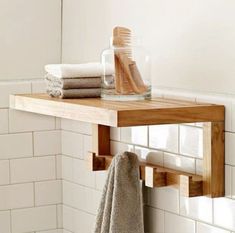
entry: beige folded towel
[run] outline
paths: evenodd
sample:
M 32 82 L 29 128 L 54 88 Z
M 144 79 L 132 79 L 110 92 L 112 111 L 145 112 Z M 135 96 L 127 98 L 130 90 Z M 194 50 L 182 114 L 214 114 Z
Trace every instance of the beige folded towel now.
M 89 88 L 100 88 L 101 86 L 101 77 L 95 77 L 77 78 L 73 78 L 69 79 L 69 78 L 64 79 L 60 79 L 48 74 L 46 76 L 46 82 L 47 86 L 49 89 L 53 88 L 70 89 Z
M 101 201 L 97 216 L 95 229 L 94 233 L 144 233 L 143 215 L 141 195 L 140 187 L 139 172 L 139 164 L 137 155 L 133 153 L 129 152 L 125 152 L 122 154 L 116 155 L 112 161 L 108 171 L 108 176 L 105 184 Z
M 48 94 L 53 97 L 57 97 L 65 99 L 66 98 L 91 98 L 100 97 L 101 93 L 101 89 L 99 88 L 95 88 L 77 89 L 70 89 L 66 90 L 59 88 L 53 88 L 49 89 L 48 87 L 47 92 Z

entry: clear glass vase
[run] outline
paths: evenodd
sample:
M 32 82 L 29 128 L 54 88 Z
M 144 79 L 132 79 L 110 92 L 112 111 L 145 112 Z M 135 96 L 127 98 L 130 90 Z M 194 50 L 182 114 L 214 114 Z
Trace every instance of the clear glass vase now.
M 123 47 L 113 45 L 113 38 L 111 38 L 110 42 L 110 48 L 103 51 L 102 56 L 102 62 L 104 69 L 102 80 L 101 98 L 108 100 L 118 100 L 122 101 L 151 99 L 151 86 L 150 63 L 150 58 L 145 48 L 141 44 L 139 39 L 132 38 L 130 43 L 126 46 L 121 46 Z M 110 74 L 110 70 L 114 70 L 113 74 Z

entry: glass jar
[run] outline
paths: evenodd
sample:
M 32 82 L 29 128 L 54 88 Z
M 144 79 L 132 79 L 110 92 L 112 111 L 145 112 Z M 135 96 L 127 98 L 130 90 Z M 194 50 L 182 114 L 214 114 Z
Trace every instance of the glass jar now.
M 111 38 L 110 43 L 110 48 L 103 51 L 102 56 L 102 62 L 104 70 L 102 80 L 101 98 L 108 100 L 118 100 L 122 101 L 151 99 L 151 88 L 150 65 L 150 58 L 147 52 L 141 44 L 139 39 L 132 38 L 130 43 L 126 46 L 121 46 L 123 47 L 113 45 L 113 38 Z

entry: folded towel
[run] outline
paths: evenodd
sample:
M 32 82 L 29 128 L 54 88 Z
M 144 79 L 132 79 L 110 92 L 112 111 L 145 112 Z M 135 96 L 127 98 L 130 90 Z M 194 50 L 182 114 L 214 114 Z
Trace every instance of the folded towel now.
M 108 175 L 101 200 L 100 206 L 98 212 L 95 229 L 94 233 L 144 233 L 143 218 L 143 213 L 142 208 L 139 175 L 139 165 L 137 155 L 128 151 L 123 154 L 116 155 L 113 159 L 108 171 Z
M 50 74 L 58 78 L 70 78 L 89 77 L 99 77 L 103 75 L 103 70 L 104 72 L 103 65 L 100 63 L 85 63 L 83 64 L 54 64 L 46 65 L 45 67 L 45 71 Z M 114 72 L 113 66 L 106 65 L 106 75 L 112 75 Z
M 65 78 L 67 79 L 61 78 L 57 78 L 51 75 L 47 74 L 46 77 L 46 83 L 49 88 L 49 89 L 54 88 L 69 89 L 88 88 L 100 88 L 101 86 L 101 77 L 96 77 L 78 78 Z
M 55 97 L 59 97 L 64 99 L 65 98 L 85 98 L 100 97 L 101 93 L 101 89 L 99 88 L 95 88 L 77 89 L 72 89 L 64 90 L 60 88 L 50 88 L 52 89 L 47 88 L 47 92 L 50 96 Z

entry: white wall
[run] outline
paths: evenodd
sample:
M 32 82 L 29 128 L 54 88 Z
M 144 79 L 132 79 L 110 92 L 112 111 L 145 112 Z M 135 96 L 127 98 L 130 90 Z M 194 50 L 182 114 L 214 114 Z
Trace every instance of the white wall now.
M 98 1 L 88 0 L 64 0 L 63 43 L 63 62 L 77 62 L 98 59 L 102 50 L 108 46 L 110 36 L 115 25 L 123 25 L 131 28 L 138 35 L 143 36 L 143 41 L 147 48 L 151 51 L 153 64 L 152 69 L 153 84 L 156 86 L 162 86 L 200 90 L 223 93 L 235 93 L 234 83 L 235 71 L 235 2 L 231 0 L 151 0 L 144 1 L 136 0 L 102 0 Z
M 44 74 L 44 65 L 48 63 L 56 63 L 60 62 L 61 32 L 61 0 L 0 0 L 0 80 L 19 79 L 24 79 L 43 78 Z

